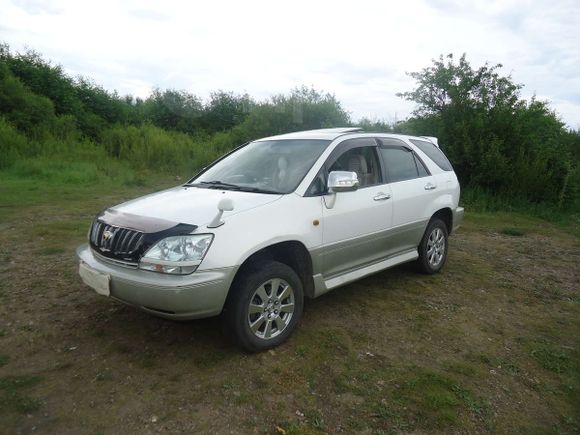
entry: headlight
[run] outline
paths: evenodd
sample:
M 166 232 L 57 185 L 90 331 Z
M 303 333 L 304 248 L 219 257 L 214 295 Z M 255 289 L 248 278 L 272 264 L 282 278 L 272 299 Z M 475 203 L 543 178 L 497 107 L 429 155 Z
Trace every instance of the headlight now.
M 174 236 L 163 239 L 150 248 L 141 259 L 139 266 L 142 269 L 171 274 L 188 274 L 193 272 L 202 261 L 213 239 L 213 234 L 202 234 L 198 235 L 194 235 Z

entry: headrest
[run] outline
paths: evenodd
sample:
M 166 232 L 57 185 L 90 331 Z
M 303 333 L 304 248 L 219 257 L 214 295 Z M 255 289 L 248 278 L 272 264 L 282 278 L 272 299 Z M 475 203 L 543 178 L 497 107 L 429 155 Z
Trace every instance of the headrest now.
M 288 165 L 288 162 L 286 158 L 282 156 L 278 158 L 278 169 L 283 170 L 287 169 Z
M 365 174 L 369 171 L 368 170 L 366 159 L 362 155 L 358 154 L 359 155 L 353 155 L 349 160 L 349 171 L 357 172 L 359 174 Z

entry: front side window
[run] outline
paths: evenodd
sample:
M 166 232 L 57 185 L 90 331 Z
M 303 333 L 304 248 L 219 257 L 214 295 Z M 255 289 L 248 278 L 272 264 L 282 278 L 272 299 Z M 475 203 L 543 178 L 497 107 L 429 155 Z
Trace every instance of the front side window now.
M 397 182 L 427 176 L 428 174 L 421 162 L 417 160 L 413 152 L 407 148 L 397 147 L 389 147 L 387 148 L 381 148 L 381 152 L 387 171 L 389 182 Z
M 294 191 L 330 142 L 326 140 L 270 140 L 252 142 L 229 155 L 215 164 L 188 183 L 197 187 L 214 188 L 255 192 L 285 194 Z
M 357 173 L 359 183 L 359 187 L 362 188 L 382 183 L 382 178 L 379 164 L 376 152 L 376 146 L 364 146 L 350 149 L 342 154 L 330 167 L 329 172 L 336 171 L 348 171 Z

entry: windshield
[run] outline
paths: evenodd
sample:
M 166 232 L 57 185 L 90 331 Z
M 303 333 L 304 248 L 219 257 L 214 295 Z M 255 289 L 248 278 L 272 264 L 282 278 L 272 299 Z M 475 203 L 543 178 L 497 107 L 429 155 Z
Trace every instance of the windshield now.
M 272 140 L 252 142 L 236 151 L 214 165 L 197 177 L 191 180 L 189 184 L 199 187 L 281 194 L 294 191 L 312 166 L 331 141 L 325 140 Z

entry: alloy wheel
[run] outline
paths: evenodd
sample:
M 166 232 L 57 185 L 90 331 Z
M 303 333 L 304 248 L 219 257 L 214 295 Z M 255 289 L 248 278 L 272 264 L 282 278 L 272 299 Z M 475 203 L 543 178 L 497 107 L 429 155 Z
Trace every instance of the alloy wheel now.
M 441 262 L 444 256 L 445 252 L 446 245 L 445 240 L 445 236 L 443 232 L 440 228 L 434 228 L 429 236 L 427 244 L 427 257 L 429 264 L 433 267 L 437 267 Z
M 281 279 L 275 278 L 267 281 L 258 287 L 252 295 L 248 308 L 248 324 L 253 334 L 259 338 L 267 340 L 275 337 L 281 334 L 288 326 L 293 316 L 295 304 L 294 290 L 287 282 Z

